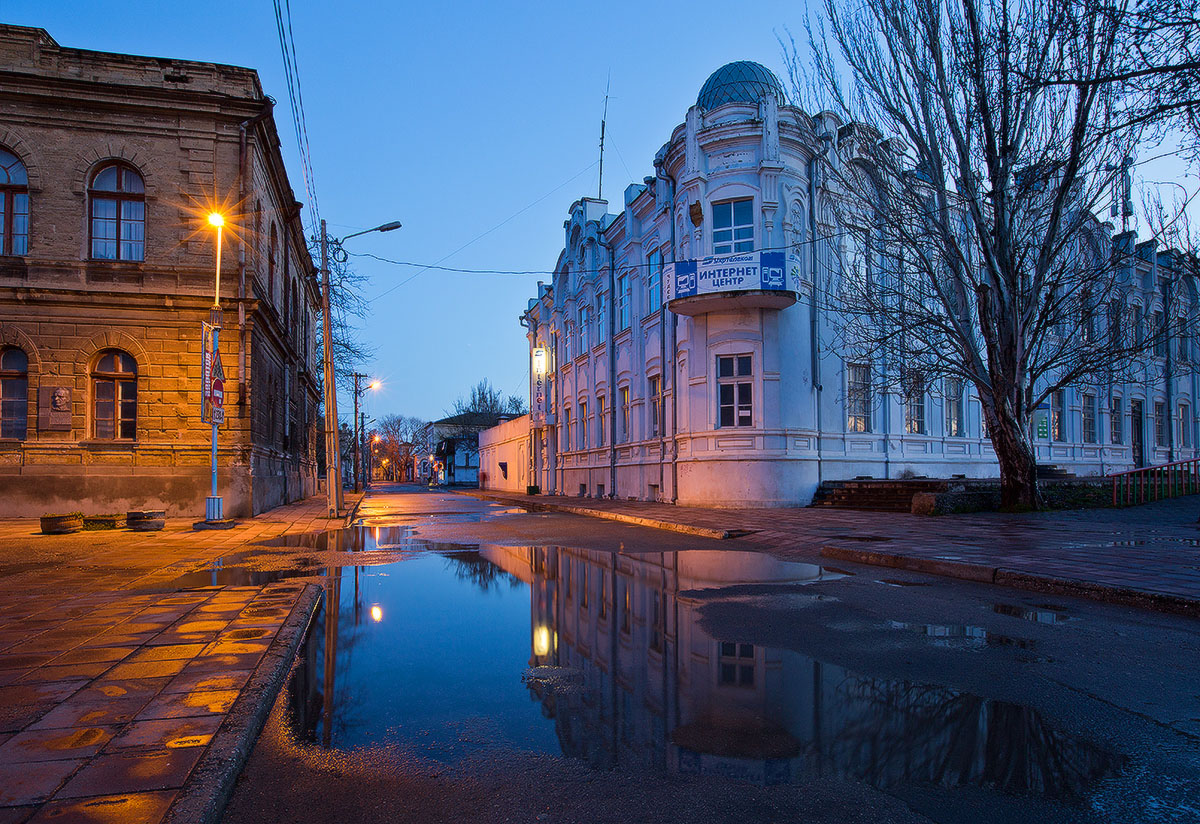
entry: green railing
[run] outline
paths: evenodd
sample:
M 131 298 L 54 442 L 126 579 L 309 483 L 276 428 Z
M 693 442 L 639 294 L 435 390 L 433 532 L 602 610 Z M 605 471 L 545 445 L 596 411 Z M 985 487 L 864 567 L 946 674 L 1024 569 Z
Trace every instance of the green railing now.
M 1178 496 L 1200 493 L 1200 459 L 1191 459 L 1155 466 L 1141 468 L 1111 475 L 1113 486 L 1112 501 L 1114 506 L 1140 504 Z

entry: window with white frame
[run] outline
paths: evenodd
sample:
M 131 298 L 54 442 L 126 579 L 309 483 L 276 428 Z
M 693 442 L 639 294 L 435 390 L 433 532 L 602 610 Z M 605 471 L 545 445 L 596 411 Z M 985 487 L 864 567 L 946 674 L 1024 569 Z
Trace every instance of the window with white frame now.
M 648 261 L 647 284 L 647 299 L 646 314 L 649 315 L 659 310 L 662 303 L 662 281 L 663 255 L 661 250 L 656 250 L 649 255 Z
M 568 322 L 565 326 L 563 338 L 564 354 L 564 360 L 569 361 L 573 359 L 574 351 L 574 333 L 573 324 Z
M 578 449 L 588 449 L 590 446 L 588 436 L 588 423 L 589 423 L 587 402 L 580 402 L 578 410 L 578 424 L 579 434 Z
M 1053 392 L 1051 396 L 1051 437 L 1053 441 L 1062 442 L 1066 440 L 1066 406 L 1065 391 L 1060 389 Z
M 648 377 L 649 420 L 650 424 L 649 430 L 652 437 L 657 437 L 660 433 L 660 412 L 661 390 L 661 380 L 658 375 Z
M 596 311 L 597 337 L 597 342 L 602 342 L 608 339 L 608 326 L 607 303 L 605 294 L 597 294 L 595 303 Z
M 596 399 L 596 408 L 597 420 L 596 424 L 597 442 L 597 446 L 604 446 L 606 443 L 607 419 L 606 414 L 606 399 L 604 395 L 598 395 Z
M 1176 321 L 1177 337 L 1177 360 L 1181 363 L 1188 363 L 1191 359 L 1191 344 L 1192 336 L 1190 328 L 1185 318 L 1181 317 Z
M 1154 353 L 1156 357 L 1165 357 L 1167 354 L 1168 338 L 1168 332 L 1165 322 L 1165 314 L 1161 311 L 1155 311 L 1152 315 L 1152 333 L 1154 341 Z
M 916 370 L 906 369 L 904 375 L 905 431 L 910 434 L 925 434 L 926 430 L 925 417 L 925 380 L 923 375 Z
M 568 406 L 563 409 L 563 433 L 564 437 L 563 444 L 563 452 L 571 451 L 573 429 L 572 425 L 571 410 Z
M 628 274 L 622 274 L 617 279 L 617 331 L 622 331 L 629 328 L 630 324 L 630 286 Z
M 1155 442 L 1156 446 L 1161 447 L 1167 446 L 1167 419 L 1166 406 L 1165 402 L 1155 401 L 1154 408 Z
M 624 386 L 619 389 L 620 407 L 621 425 L 620 438 L 621 442 L 628 442 L 630 439 L 630 396 L 628 386 Z
M 1082 406 L 1082 421 L 1083 439 L 1085 443 L 1094 444 L 1098 442 L 1098 438 L 1096 414 L 1096 396 L 1093 394 L 1084 393 L 1081 398 Z
M 945 382 L 944 414 L 945 422 L 945 436 L 950 437 L 962 437 L 966 435 L 964 423 L 963 406 L 963 389 L 962 380 L 958 378 L 948 378 Z
M 846 390 L 847 432 L 872 432 L 871 368 L 869 364 L 847 363 L 846 368 Z
M 753 412 L 752 357 L 749 353 L 740 355 L 717 356 L 718 427 L 753 427 Z
M 713 254 L 719 254 L 754 251 L 754 241 L 753 198 L 726 201 L 713 204 Z
M 751 644 L 727 642 L 719 642 L 718 671 L 718 684 L 725 686 L 753 687 L 755 678 L 755 647 Z
M 591 334 L 590 313 L 588 305 L 584 305 L 579 308 L 578 313 L 578 318 L 580 338 L 580 354 L 585 354 L 591 349 Z
M 1191 417 L 1189 404 L 1185 403 L 1179 403 L 1179 445 L 1183 448 L 1191 448 Z
M 1121 397 L 1112 397 L 1110 403 L 1110 440 L 1112 444 L 1123 444 L 1123 401 Z

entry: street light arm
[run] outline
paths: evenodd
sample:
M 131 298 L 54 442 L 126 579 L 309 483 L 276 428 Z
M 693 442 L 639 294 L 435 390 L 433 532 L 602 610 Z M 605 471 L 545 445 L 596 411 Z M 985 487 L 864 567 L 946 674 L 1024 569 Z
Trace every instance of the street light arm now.
M 345 236 L 338 242 L 343 242 L 348 239 L 376 231 L 383 232 L 393 231 L 402 227 L 401 221 L 393 221 L 373 228 L 350 234 Z

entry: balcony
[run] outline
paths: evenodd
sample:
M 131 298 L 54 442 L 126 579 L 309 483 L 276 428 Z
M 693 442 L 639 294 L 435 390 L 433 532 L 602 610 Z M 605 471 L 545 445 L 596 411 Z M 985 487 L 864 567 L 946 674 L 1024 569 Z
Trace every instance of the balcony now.
M 693 260 L 677 261 L 666 265 L 663 276 L 666 301 L 669 309 L 676 314 L 692 316 L 715 312 L 755 308 L 782 309 L 796 302 L 801 288 L 799 261 L 788 260 L 783 252 L 745 252 Z

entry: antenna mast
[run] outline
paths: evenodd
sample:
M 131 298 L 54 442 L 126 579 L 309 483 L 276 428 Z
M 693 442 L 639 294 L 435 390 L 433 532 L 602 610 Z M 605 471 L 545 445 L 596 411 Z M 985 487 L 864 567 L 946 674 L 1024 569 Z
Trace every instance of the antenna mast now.
M 606 84 L 606 89 L 600 133 L 599 150 L 599 169 L 598 192 L 598 199 L 602 200 L 603 160 L 608 99 L 611 82 L 611 69 L 608 80 Z

